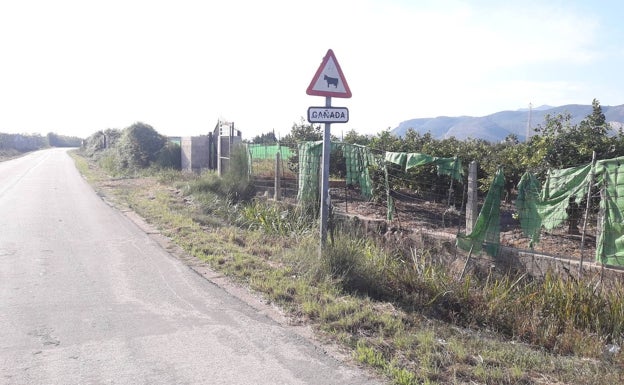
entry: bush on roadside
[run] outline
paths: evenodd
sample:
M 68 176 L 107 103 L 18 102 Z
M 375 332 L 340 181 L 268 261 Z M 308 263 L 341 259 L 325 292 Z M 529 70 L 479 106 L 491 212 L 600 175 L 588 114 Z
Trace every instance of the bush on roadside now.
M 179 144 L 167 141 L 163 147 L 157 152 L 154 164 L 157 168 L 162 169 L 170 169 L 181 170 L 181 147 Z
M 124 171 L 121 167 L 118 152 L 113 148 L 109 148 L 101 151 L 97 154 L 97 161 L 100 167 L 105 170 L 108 174 L 112 176 L 116 176 L 123 175 Z
M 116 146 L 119 154 L 119 159 L 121 167 L 125 169 L 136 170 L 146 168 L 156 161 L 159 153 L 167 142 L 167 139 L 156 131 L 152 126 L 139 122 L 123 130 L 123 132 Z

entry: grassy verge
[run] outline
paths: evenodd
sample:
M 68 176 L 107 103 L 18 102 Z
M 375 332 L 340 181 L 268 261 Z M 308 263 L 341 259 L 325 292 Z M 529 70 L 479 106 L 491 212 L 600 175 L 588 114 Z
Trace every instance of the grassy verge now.
M 21 152 L 14 149 L 0 149 L 0 162 L 9 160 L 26 155 L 29 152 Z
M 542 282 L 534 282 L 523 277 L 487 276 L 483 280 L 475 276 L 458 282 L 436 259 L 429 248 L 412 248 L 409 253 L 393 248 L 382 248 L 369 239 L 338 231 L 334 243 L 319 258 L 314 221 L 304 214 L 284 207 L 256 202 L 249 204 L 222 199 L 215 191 L 228 192 L 211 174 L 197 177 L 170 172 L 163 172 L 140 178 L 112 180 L 87 159 L 74 154 L 78 168 L 99 192 L 136 211 L 192 255 L 239 282 L 247 285 L 278 305 L 294 320 L 311 324 L 320 335 L 350 349 L 355 360 L 376 370 L 395 384 L 591 384 L 620 383 L 624 375 L 624 359 L 618 350 L 624 319 L 621 290 L 599 295 L 587 284 L 561 281 L 551 275 Z

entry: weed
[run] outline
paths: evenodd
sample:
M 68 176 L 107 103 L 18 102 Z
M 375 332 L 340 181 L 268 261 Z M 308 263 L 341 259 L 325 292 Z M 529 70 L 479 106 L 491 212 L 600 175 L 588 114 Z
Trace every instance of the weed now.
M 311 225 L 316 221 L 311 217 L 302 212 L 300 208 L 277 203 L 276 204 L 255 200 L 250 203 L 241 207 L 240 212 L 241 216 L 238 223 L 247 227 L 251 230 L 260 230 L 267 234 L 289 236 L 300 235 L 311 231 Z

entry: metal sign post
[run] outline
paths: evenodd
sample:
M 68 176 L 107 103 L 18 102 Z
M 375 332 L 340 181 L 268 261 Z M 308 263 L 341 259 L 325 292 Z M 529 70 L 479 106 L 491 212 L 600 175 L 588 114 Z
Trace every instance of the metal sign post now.
M 351 92 L 345 78 L 331 48 L 325 56 L 321 64 L 306 91 L 307 95 L 326 96 L 325 108 L 319 107 L 310 107 L 308 110 L 308 121 L 311 123 L 324 123 L 324 129 L 322 153 L 322 165 L 321 174 L 322 182 L 320 187 L 321 191 L 320 224 L 320 248 L 319 252 L 321 253 L 326 243 L 330 205 L 329 184 L 330 155 L 331 151 L 331 123 L 346 123 L 348 120 L 348 110 L 342 107 L 332 108 L 331 103 L 331 97 L 351 98 Z
M 322 178 L 321 190 L 320 231 L 320 236 L 321 248 L 326 244 L 329 214 L 329 206 L 330 202 L 329 191 L 329 174 L 330 164 L 331 142 L 331 136 L 330 132 L 331 128 L 331 123 L 325 123 L 324 128 L 322 155 L 322 170 L 321 174 Z M 331 97 L 327 96 L 326 99 L 326 107 L 331 107 Z

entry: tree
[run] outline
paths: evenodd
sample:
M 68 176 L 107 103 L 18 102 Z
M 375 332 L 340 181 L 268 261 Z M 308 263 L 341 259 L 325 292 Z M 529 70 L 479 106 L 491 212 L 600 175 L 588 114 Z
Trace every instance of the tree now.
M 181 170 L 181 147 L 179 144 L 169 141 L 167 141 L 165 145 L 158 151 L 155 158 L 154 163 L 157 167 L 167 169 L 172 169 Z
M 518 141 L 516 136 L 512 134 L 507 137 L 505 141 L 491 145 L 490 155 L 482 160 L 483 164 L 482 166 L 487 176 L 483 181 L 482 186 L 490 186 L 492 180 L 498 169 L 502 167 L 504 172 L 505 178 L 504 188 L 506 193 L 505 198 L 507 202 L 511 201 L 513 192 L 527 168 L 527 153 L 528 145 Z
M 594 150 L 598 158 L 606 158 L 614 156 L 617 146 L 612 143 L 613 139 L 609 137 L 609 128 L 598 100 L 594 99 L 592 103 L 592 113 L 577 125 L 572 123 L 570 114 L 560 114 L 554 117 L 546 114 L 544 125 L 539 125 L 536 130 L 537 134 L 529 143 L 531 147 L 529 165 L 536 165 L 543 170 L 547 168 L 565 168 L 587 163 L 591 161 Z
M 343 138 L 343 142 L 345 143 L 352 144 L 356 144 L 365 146 L 369 145 L 371 141 L 371 137 L 367 135 L 363 135 L 358 133 L 355 129 L 352 129 L 346 133 Z
M 544 119 L 544 125 L 540 125 L 535 129 L 536 135 L 531 138 L 531 144 L 539 147 L 535 148 L 533 152 L 535 156 L 539 155 L 538 163 L 543 161 L 544 168 L 563 168 L 573 166 L 579 163 L 579 156 L 577 147 L 578 135 L 578 129 L 576 125 L 572 124 L 570 113 L 565 113 L 554 116 L 547 114 Z
M 80 147 L 82 143 L 82 139 L 77 137 L 59 135 L 50 131 L 47 135 L 47 139 L 48 143 L 51 147 Z
M 47 135 L 48 144 L 52 147 L 60 147 L 59 142 L 60 144 L 60 140 L 58 136 L 58 135 L 52 132 L 49 132 Z
M 389 151 L 400 151 L 402 144 L 402 140 L 397 136 L 391 133 L 389 128 L 382 131 L 370 140 L 370 147 L 376 150 Z
M 606 119 L 599 102 L 597 99 L 593 99 L 592 104 L 592 113 L 585 118 L 580 124 L 579 126 L 581 129 L 585 129 L 592 132 L 597 135 L 603 136 L 607 135 L 609 128 Z
M 579 133 L 580 141 L 579 152 L 583 158 L 589 158 L 591 161 L 591 154 L 595 151 L 598 158 L 606 158 L 611 157 L 615 148 L 612 148 L 611 139 L 609 136 L 609 127 L 599 102 L 596 98 L 592 100 L 592 113 L 579 123 Z
M 299 124 L 294 123 L 289 134 L 284 137 L 282 141 L 284 143 L 289 143 L 293 144 L 304 141 L 314 141 L 323 140 L 323 132 L 320 125 L 311 124 L 306 122 L 302 116 Z
M 124 130 L 117 146 L 119 154 L 120 165 L 124 168 L 136 169 L 148 167 L 157 157 L 160 151 L 167 141 L 165 137 L 161 135 L 151 126 L 141 122 L 137 122 Z
M 256 144 L 273 144 L 277 143 L 277 139 L 273 130 L 272 132 L 266 133 L 259 135 L 255 136 L 252 140 L 251 143 Z

